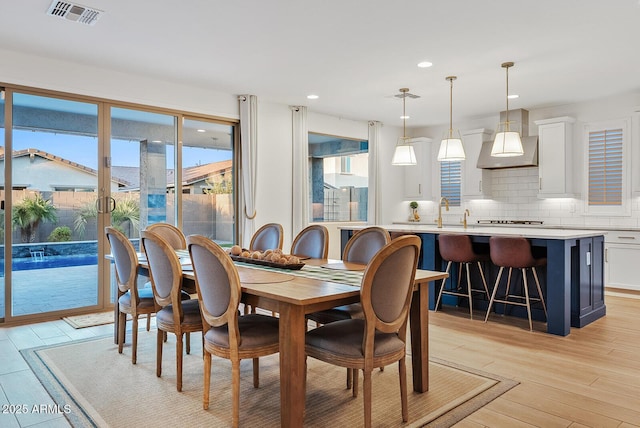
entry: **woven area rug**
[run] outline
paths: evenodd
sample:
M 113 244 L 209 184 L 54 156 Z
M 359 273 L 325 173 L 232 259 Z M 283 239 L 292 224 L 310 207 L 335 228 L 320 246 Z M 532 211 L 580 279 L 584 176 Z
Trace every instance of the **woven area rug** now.
M 162 378 L 155 375 L 155 331 L 140 332 L 137 364 L 132 366 L 130 341 L 120 355 L 111 337 L 22 350 L 22 354 L 57 405 L 70 410 L 65 415 L 73 427 L 185 426 L 227 427 L 231 425 L 231 373 L 229 361 L 214 357 L 212 367 L 211 402 L 208 411 L 202 409 L 203 367 L 199 335 L 193 335 L 191 354 L 184 357 L 183 392 L 175 390 L 175 336 L 170 335 L 164 349 Z M 409 423 L 402 423 L 397 372 L 397 365 L 386 367 L 383 373 L 376 369 L 373 378 L 373 420 L 376 427 L 417 426 L 448 427 L 467 416 L 516 385 L 514 381 L 433 358 L 430 364 L 430 390 L 423 394 L 413 393 L 409 378 Z M 346 370 L 311 359 L 308 363 L 305 427 L 348 426 L 361 426 L 363 422 L 362 392 L 355 400 L 345 386 Z M 276 355 L 260 359 L 260 389 L 254 389 L 252 382 L 252 365 L 250 360 L 241 361 L 241 397 L 240 426 L 280 427 L 279 373 L 278 359 Z
M 108 311 L 106 312 L 93 313 L 66 317 L 61 318 L 74 328 L 77 329 L 107 324 L 114 323 L 114 311 Z M 146 325 L 147 315 L 139 316 L 139 325 Z M 131 316 L 127 314 L 127 320 L 131 320 Z M 156 316 L 152 313 L 152 317 Z

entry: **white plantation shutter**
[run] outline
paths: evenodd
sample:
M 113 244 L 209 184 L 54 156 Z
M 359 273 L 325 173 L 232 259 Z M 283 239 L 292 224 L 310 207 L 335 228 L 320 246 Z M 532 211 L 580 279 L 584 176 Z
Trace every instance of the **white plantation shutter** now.
M 588 174 L 589 178 L 588 187 L 588 202 L 590 206 L 620 206 L 623 202 L 623 128 L 589 132 Z
M 440 162 L 440 174 L 441 196 L 447 198 L 450 206 L 460 206 L 461 202 L 461 161 L 452 161 L 450 162 Z

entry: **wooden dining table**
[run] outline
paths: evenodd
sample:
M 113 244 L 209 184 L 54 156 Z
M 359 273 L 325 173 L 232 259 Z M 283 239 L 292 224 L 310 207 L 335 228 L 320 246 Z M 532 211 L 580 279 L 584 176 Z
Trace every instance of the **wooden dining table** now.
M 281 427 L 303 427 L 305 400 L 305 334 L 307 330 L 306 314 L 360 301 L 359 284 L 366 266 L 327 259 L 304 259 L 305 266 L 298 271 L 279 269 L 236 262 L 242 286 L 243 303 L 278 313 L 280 320 L 279 338 Z M 416 270 L 410 313 L 410 328 L 413 387 L 414 391 L 421 393 L 428 391 L 429 386 L 428 317 L 428 306 L 429 282 L 447 278 L 447 273 L 436 271 Z M 183 269 L 183 287 L 192 287 L 195 279 L 193 272 L 188 266 Z M 141 262 L 141 271 L 146 268 L 145 262 Z

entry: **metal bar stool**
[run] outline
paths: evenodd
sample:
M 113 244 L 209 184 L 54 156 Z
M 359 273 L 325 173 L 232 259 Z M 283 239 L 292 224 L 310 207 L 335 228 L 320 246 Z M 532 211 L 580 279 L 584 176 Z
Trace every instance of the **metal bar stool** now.
M 484 293 L 489 300 L 489 293 L 481 262 L 485 262 L 490 260 L 489 255 L 485 254 L 476 253 L 473 248 L 471 240 L 468 235 L 449 234 L 440 234 L 438 238 L 440 254 L 443 260 L 448 261 L 446 271 L 448 274 L 453 263 L 459 263 L 458 280 L 456 290 L 449 290 L 445 289 L 446 278 L 442 280 L 440 289 L 434 310 L 437 311 L 442 295 L 445 294 L 461 297 L 467 297 L 469 304 L 469 308 L 470 318 L 473 319 L 473 300 L 472 293 L 477 292 Z M 473 263 L 477 264 L 480 273 L 484 288 L 480 289 L 472 288 L 469 265 Z M 462 268 L 465 265 L 467 286 L 465 291 L 461 286 Z
M 537 267 L 546 265 L 547 261 L 546 257 L 542 258 L 534 258 L 531 248 L 531 244 L 525 237 L 513 237 L 495 236 L 490 238 L 490 255 L 492 263 L 500 267 L 485 318 L 486 323 L 488 319 L 494 302 L 502 303 L 506 305 L 526 306 L 528 316 L 530 331 L 532 331 L 531 302 L 540 302 L 544 308 L 545 318 L 547 315 L 546 306 L 536 270 Z M 521 270 L 524 285 L 523 288 L 523 295 L 510 294 L 511 276 L 513 268 Z M 504 268 L 509 268 L 506 290 L 505 296 L 497 300 L 496 295 L 500 281 Z M 538 296 L 534 298 L 530 296 L 527 278 L 527 269 L 531 269 L 536 285 Z

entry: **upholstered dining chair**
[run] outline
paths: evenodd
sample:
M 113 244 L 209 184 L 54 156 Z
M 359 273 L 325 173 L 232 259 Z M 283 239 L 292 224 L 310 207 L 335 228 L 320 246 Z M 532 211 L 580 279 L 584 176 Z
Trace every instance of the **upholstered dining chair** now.
M 367 264 L 378 251 L 391 241 L 389 232 L 385 229 L 380 227 L 372 226 L 357 231 L 347 242 L 344 249 L 342 259 L 347 262 L 362 264 Z M 350 319 L 354 317 L 363 317 L 362 310 L 360 303 L 355 303 L 309 314 L 307 318 L 312 320 L 319 324 L 325 324 L 339 320 Z
M 258 358 L 279 352 L 279 320 L 275 317 L 259 314 L 248 314 L 240 317 L 238 309 L 242 292 L 238 272 L 230 257 L 219 245 L 204 236 L 192 235 L 187 238 L 188 247 L 194 270 L 204 329 L 204 383 L 203 406 L 205 410 L 209 407 L 211 369 L 211 359 L 212 355 L 231 360 L 232 368 L 232 422 L 234 427 L 239 425 L 240 360 L 249 358 L 253 359 L 253 382 L 256 389 L 259 385 L 259 371 Z
M 385 229 L 377 226 L 372 226 L 357 231 L 347 242 L 343 251 L 342 260 L 348 262 L 362 264 L 367 264 L 377 252 L 391 241 L 390 233 Z M 326 324 L 337 321 L 364 317 L 362 309 L 361 303 L 355 303 L 312 313 L 307 315 L 307 319 L 313 320 L 318 325 Z M 352 388 L 352 382 L 356 377 L 357 374 L 348 369 L 347 372 L 347 388 Z M 357 394 L 357 388 L 352 389 L 355 397 Z M 382 371 L 384 366 L 380 366 Z
M 249 251 L 264 251 L 268 249 L 282 249 L 283 245 L 283 228 L 280 224 L 274 223 L 268 223 L 259 228 L 253 235 L 250 242 Z
M 146 230 L 141 232 L 141 238 L 148 264 L 154 297 L 157 304 L 163 308 L 156 312 L 157 338 L 157 351 L 156 376 L 161 377 L 163 344 L 165 335 L 163 332 L 176 334 L 176 370 L 177 374 L 176 385 L 178 391 L 182 390 L 183 337 L 186 333 L 186 352 L 190 354 L 190 333 L 204 330 L 203 328 L 198 300 L 183 300 L 182 281 L 182 270 L 179 258 L 173 248 L 159 234 Z
M 407 325 L 421 242 L 417 236 L 404 236 L 396 239 L 383 247 L 370 261 L 364 273 L 360 293 L 364 319 L 353 319 L 338 321 L 313 329 L 306 333 L 305 348 L 307 356 L 332 364 L 364 372 L 363 394 L 365 427 L 371 427 L 372 389 L 372 372 L 375 367 L 381 367 L 397 361 L 399 366 L 400 390 L 403 422 L 408 420 L 407 388 L 405 356 Z
M 114 258 L 115 276 L 117 287 L 117 295 L 119 312 L 118 317 L 118 352 L 122 354 L 124 345 L 127 314 L 132 316 L 132 363 L 136 365 L 137 355 L 138 327 L 138 315 L 150 314 L 154 313 L 160 308 L 155 303 L 152 288 L 144 288 L 138 289 L 137 281 L 139 264 L 135 248 L 128 238 L 123 233 L 112 227 L 106 227 L 105 232 L 111 248 L 111 252 Z
M 291 247 L 290 254 L 298 256 L 319 259 L 326 259 L 328 255 L 329 235 L 327 228 L 322 225 L 312 225 L 308 226 L 298 233 L 293 242 Z
M 173 225 L 165 222 L 161 222 L 152 224 L 146 227 L 146 230 L 156 233 L 166 240 L 174 250 L 186 249 L 186 239 L 183 233 L 180 229 Z

